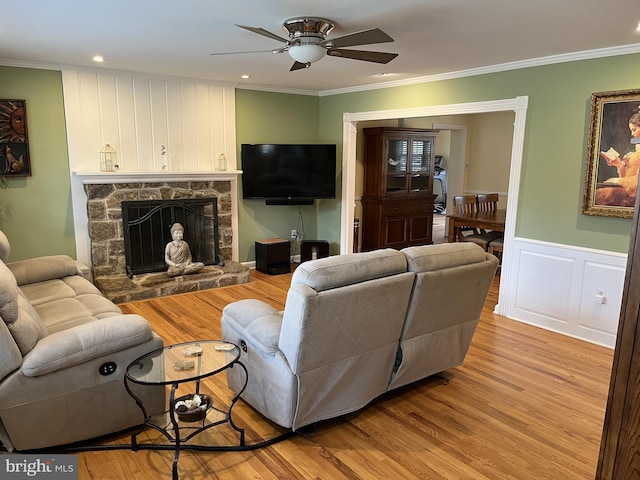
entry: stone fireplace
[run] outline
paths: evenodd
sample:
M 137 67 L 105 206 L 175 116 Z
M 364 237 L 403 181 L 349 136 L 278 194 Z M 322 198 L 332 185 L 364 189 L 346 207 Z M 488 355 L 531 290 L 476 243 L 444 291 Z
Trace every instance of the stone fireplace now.
M 97 174 L 81 178 L 85 197 L 89 246 L 89 262 L 94 282 L 107 298 L 119 303 L 248 282 L 249 278 L 248 268 L 235 261 L 237 242 L 234 231 L 237 226 L 235 202 L 235 177 L 218 179 L 212 174 L 209 179 L 199 179 L 197 174 L 177 176 L 150 174 L 145 179 L 143 174 L 119 174 L 105 175 Z M 200 199 L 215 198 L 217 202 L 218 241 L 219 264 L 207 266 L 197 274 L 169 278 L 166 271 L 127 275 L 122 208 L 122 202 L 163 200 Z M 80 253 L 77 257 L 82 260 Z

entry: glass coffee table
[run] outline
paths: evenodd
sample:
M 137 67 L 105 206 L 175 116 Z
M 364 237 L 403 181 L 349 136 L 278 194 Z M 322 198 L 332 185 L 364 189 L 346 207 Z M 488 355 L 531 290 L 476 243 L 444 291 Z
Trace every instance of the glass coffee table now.
M 144 422 L 141 429 L 132 434 L 131 442 L 132 450 L 138 450 L 137 436 L 148 426 L 162 433 L 171 443 L 175 450 L 172 473 L 174 479 L 178 479 L 177 467 L 181 445 L 200 433 L 214 426 L 227 423 L 240 435 L 239 445 L 243 447 L 245 442 L 244 431 L 235 424 L 232 417 L 232 409 L 246 386 L 248 377 L 246 368 L 240 361 L 240 348 L 232 343 L 216 340 L 202 340 L 171 345 L 146 354 L 133 361 L 127 368 L 124 378 L 125 389 L 141 409 L 144 417 Z M 200 393 L 200 381 L 236 366 L 243 369 L 245 373 L 245 382 L 242 389 L 232 399 L 227 409 L 220 408 L 210 395 Z M 168 410 L 160 414 L 149 415 L 143 403 L 131 390 L 129 382 L 142 385 L 171 386 Z M 194 393 L 177 398 L 175 396 L 178 386 L 188 382 L 195 382 Z M 142 447 L 152 449 L 165 449 L 163 445 L 150 444 Z M 181 439 L 181 430 L 190 432 Z M 198 445 L 198 450 L 206 450 L 206 446 Z M 162 422 L 168 415 L 171 422 Z

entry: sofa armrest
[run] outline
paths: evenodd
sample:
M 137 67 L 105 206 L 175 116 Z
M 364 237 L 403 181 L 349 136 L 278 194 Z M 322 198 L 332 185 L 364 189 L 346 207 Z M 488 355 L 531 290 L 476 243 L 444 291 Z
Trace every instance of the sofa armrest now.
M 77 260 L 75 262 L 77 271 L 76 273 L 91 282 L 92 281 L 91 274 L 91 269 L 85 264 Z
M 256 349 L 260 351 L 264 354 L 272 354 L 278 350 L 280 332 L 282 323 L 282 314 L 269 305 L 261 301 L 252 299 L 248 299 L 228 304 L 223 311 L 223 322 L 233 329 L 243 337 Z
M 66 255 L 52 255 L 27 259 L 9 263 L 7 266 L 15 276 L 18 286 L 62 278 L 78 274 L 78 268 L 75 261 L 70 257 Z
M 145 342 L 152 338 L 153 333 L 150 325 L 147 320 L 136 314 L 127 314 L 107 318 L 76 326 L 66 330 L 54 333 L 40 340 L 33 349 L 24 357 L 21 370 L 26 377 L 36 377 L 74 366 L 99 357 L 120 351 Z

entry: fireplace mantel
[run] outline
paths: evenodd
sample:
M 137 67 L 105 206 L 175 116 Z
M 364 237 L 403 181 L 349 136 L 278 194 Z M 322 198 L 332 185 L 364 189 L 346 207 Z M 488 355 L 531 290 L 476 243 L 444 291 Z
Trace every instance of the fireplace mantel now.
M 72 173 L 84 184 L 112 184 L 142 182 L 170 182 L 193 181 L 236 181 L 237 177 L 243 171 L 234 170 L 230 171 L 174 172 L 79 172 L 77 171 Z
M 74 171 L 71 175 L 71 182 L 72 200 L 76 246 L 76 258 L 87 265 L 91 264 L 91 250 L 88 229 L 87 200 L 84 185 L 141 183 L 220 181 L 230 183 L 233 240 L 232 241 L 232 260 L 237 261 L 239 256 L 238 235 L 238 197 L 237 186 L 238 176 L 243 172 L 239 170 L 229 170 L 227 171 L 175 171 L 135 172 L 104 172 Z

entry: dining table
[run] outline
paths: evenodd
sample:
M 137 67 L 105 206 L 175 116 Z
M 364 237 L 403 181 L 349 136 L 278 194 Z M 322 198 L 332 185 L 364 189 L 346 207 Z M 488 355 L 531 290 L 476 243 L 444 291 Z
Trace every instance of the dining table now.
M 447 215 L 448 223 L 448 234 L 447 238 L 449 243 L 455 242 L 459 237 L 460 227 L 471 227 L 479 229 L 489 230 L 503 232 L 505 231 L 506 209 L 498 209 L 491 211 L 479 211 L 468 213 Z

